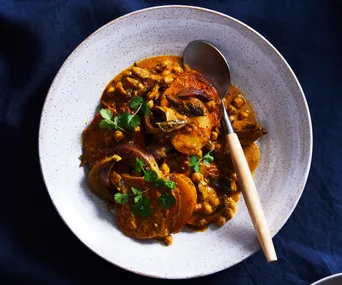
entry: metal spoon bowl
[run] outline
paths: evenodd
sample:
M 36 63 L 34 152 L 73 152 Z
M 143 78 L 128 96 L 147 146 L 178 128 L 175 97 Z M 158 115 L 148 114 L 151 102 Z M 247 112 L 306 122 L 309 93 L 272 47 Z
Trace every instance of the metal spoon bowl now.
M 230 87 L 230 68 L 223 54 L 214 46 L 208 42 L 201 40 L 196 40 L 189 43 L 185 49 L 183 55 L 183 61 L 191 68 L 199 72 L 212 83 L 217 89 L 222 100 L 222 122 L 226 135 L 226 141 L 234 167 L 238 177 L 240 187 L 254 227 L 259 241 L 268 262 L 277 260 L 277 258 L 271 236 L 258 194 L 245 156 L 239 140 L 233 129 L 224 104 L 224 99 Z

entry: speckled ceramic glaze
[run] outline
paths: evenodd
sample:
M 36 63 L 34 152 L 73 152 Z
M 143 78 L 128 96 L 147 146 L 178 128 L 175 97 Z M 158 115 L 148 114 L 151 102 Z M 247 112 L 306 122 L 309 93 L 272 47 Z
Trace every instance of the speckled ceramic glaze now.
M 200 8 L 181 6 L 165 6 L 138 11 L 112 21 L 91 35 L 71 54 L 58 73 L 49 91 L 42 114 L 39 138 L 39 154 L 44 178 L 52 200 L 62 218 L 79 239 L 100 256 L 118 266 L 137 273 L 161 278 L 186 278 L 205 275 L 225 269 L 241 261 L 257 251 L 259 247 L 244 201 L 239 202 L 237 216 L 221 228 L 211 227 L 205 232 L 193 232 L 186 230 L 173 236 L 173 246 L 167 247 L 155 241 L 138 241 L 124 236 L 115 224 L 113 213 L 108 212 L 104 203 L 91 194 L 87 185 L 85 168 L 80 167 L 81 141 L 82 131 L 94 116 L 102 92 L 109 81 L 119 72 L 140 59 L 157 55 L 180 55 L 187 44 L 194 39 L 204 39 L 216 45 L 227 58 L 232 72 L 232 81 L 245 92 L 253 105 L 260 123 L 268 130 L 268 134 L 259 140 L 261 155 L 260 163 L 255 175 L 255 181 L 273 237 L 288 219 L 302 193 L 309 171 L 312 149 L 312 132 L 309 112 L 303 92 L 294 74 L 284 59 L 267 40 L 246 25 L 224 14 Z

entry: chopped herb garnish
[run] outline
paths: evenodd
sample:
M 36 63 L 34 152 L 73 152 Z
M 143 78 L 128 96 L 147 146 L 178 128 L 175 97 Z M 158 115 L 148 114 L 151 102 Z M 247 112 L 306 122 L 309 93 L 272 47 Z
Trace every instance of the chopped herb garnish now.
M 129 107 L 133 109 L 138 108 L 144 101 L 142 97 L 138 96 L 133 98 L 132 98 L 129 103 Z
M 150 113 L 150 109 L 146 101 L 145 100 L 142 104 L 140 111 L 143 116 L 148 116 Z
M 120 193 L 116 193 L 114 196 L 115 201 L 120 204 L 123 205 L 127 203 L 129 199 L 129 195 L 125 193 L 126 194 Z
M 214 157 L 209 154 L 213 151 L 212 150 L 208 152 L 204 157 L 200 159 L 199 156 L 195 155 L 192 155 L 188 158 L 190 158 L 190 161 L 189 166 L 194 169 L 195 172 L 199 172 L 200 170 L 200 162 L 202 161 L 207 165 L 208 165 L 214 161 Z
M 116 193 L 114 196 L 115 201 L 120 204 L 123 205 L 128 203 L 130 195 L 132 198 L 133 196 L 133 204 L 131 205 L 131 209 L 132 213 L 136 216 L 139 216 L 144 219 L 150 217 L 152 214 L 152 210 L 150 207 L 151 203 L 151 199 L 150 198 L 143 195 L 144 192 L 149 191 L 147 190 L 143 191 L 137 188 L 133 187 L 131 187 L 133 194 L 121 193 Z
M 137 157 L 136 159 L 135 170 L 140 173 L 141 171 L 142 173 L 143 168 L 145 165 L 144 161 L 141 159 Z
M 133 98 L 132 98 L 128 104 L 130 108 L 135 109 L 137 108 L 137 111 L 135 112 L 141 112 L 139 113 L 143 116 L 147 116 L 150 114 L 150 110 L 148 105 L 146 101 L 144 101 L 142 97 L 138 96 Z
M 210 155 L 210 153 L 212 150 L 208 152 L 203 158 L 203 162 L 207 165 L 211 164 L 214 160 L 214 157 Z
M 105 128 L 111 130 L 111 131 L 116 130 L 121 130 L 125 131 L 125 129 L 130 131 L 134 131 L 136 127 L 140 124 L 140 119 L 136 114 L 135 112 L 132 116 L 132 114 L 126 112 L 118 114 L 114 119 L 112 119 L 113 113 L 108 109 L 101 109 L 100 112 L 102 119 L 99 124 L 100 128 Z
M 158 177 L 157 173 L 155 171 L 151 170 L 144 170 L 144 180 L 148 182 L 152 182 L 150 183 L 157 181 Z
M 200 163 L 199 165 L 200 161 L 199 156 L 195 155 L 191 155 L 190 158 L 190 165 L 189 163 L 190 167 L 192 167 L 193 168 L 195 172 L 199 172 L 200 168 Z
M 153 184 L 153 187 L 158 188 L 166 186 L 167 187 L 173 190 L 175 189 L 176 185 L 177 184 L 173 181 L 167 180 L 160 178 L 158 178 L 158 174 L 154 171 L 153 170 L 145 169 L 145 165 L 146 166 L 143 160 L 139 158 L 136 158 L 135 169 L 138 173 L 143 172 L 144 174 L 144 180 Z
M 143 196 L 141 196 L 141 199 L 136 203 L 131 206 L 131 210 L 132 212 L 135 216 L 139 216 L 144 219 L 145 219 L 151 216 L 152 214 L 152 210 L 150 207 L 151 203 L 151 199 L 147 197 Z
M 170 209 L 176 202 L 176 200 L 172 194 L 167 194 L 165 191 L 158 199 L 157 201 L 158 205 L 164 208 L 165 209 Z

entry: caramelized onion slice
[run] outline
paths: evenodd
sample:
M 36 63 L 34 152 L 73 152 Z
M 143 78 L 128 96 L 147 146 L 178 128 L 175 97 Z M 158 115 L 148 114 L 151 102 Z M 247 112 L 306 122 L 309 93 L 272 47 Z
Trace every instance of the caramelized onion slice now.
M 142 149 L 138 146 L 133 144 L 124 144 L 119 146 L 114 149 L 112 153 L 117 155 L 121 157 L 122 161 L 120 163 L 129 165 L 133 168 L 134 168 L 135 162 L 137 157 L 144 161 L 145 164 L 148 169 L 155 171 L 158 175 L 159 176 L 161 175 L 161 171 L 159 169 L 158 165 L 153 156 Z
M 208 101 L 212 100 L 211 99 L 211 97 L 201 89 L 197 88 L 189 87 L 181 90 L 176 96 L 181 97 L 193 97 L 197 96 L 202 98 Z
M 115 154 L 113 155 L 105 158 L 96 163 L 91 170 L 88 176 L 88 184 L 92 192 L 101 199 L 107 201 L 113 201 L 114 199 L 113 194 L 106 186 L 106 181 L 105 183 L 101 177 L 101 175 L 102 171 L 112 164 L 113 164 L 121 160 L 121 157 Z
M 163 131 L 166 132 L 171 132 L 182 128 L 189 122 L 186 120 L 170 120 L 172 121 L 158 122 L 156 123 L 159 128 Z

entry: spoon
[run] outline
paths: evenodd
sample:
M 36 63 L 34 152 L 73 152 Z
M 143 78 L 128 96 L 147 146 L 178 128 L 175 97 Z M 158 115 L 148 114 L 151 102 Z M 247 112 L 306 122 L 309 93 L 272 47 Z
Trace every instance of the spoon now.
M 262 249 L 268 262 L 276 261 L 277 257 L 272 240 L 271 236 L 256 187 L 245 156 L 239 140 L 235 133 L 230 121 L 224 104 L 224 100 L 230 86 L 230 68 L 225 58 L 219 50 L 211 44 L 202 40 L 196 40 L 189 43 L 186 47 L 183 54 L 183 61 L 191 68 L 199 72 L 212 83 L 217 89 L 222 100 L 222 104 L 223 118 L 222 123 L 225 131 L 226 141 L 230 154 L 234 168 L 237 174 L 239 180 L 239 184 L 255 230 Z

